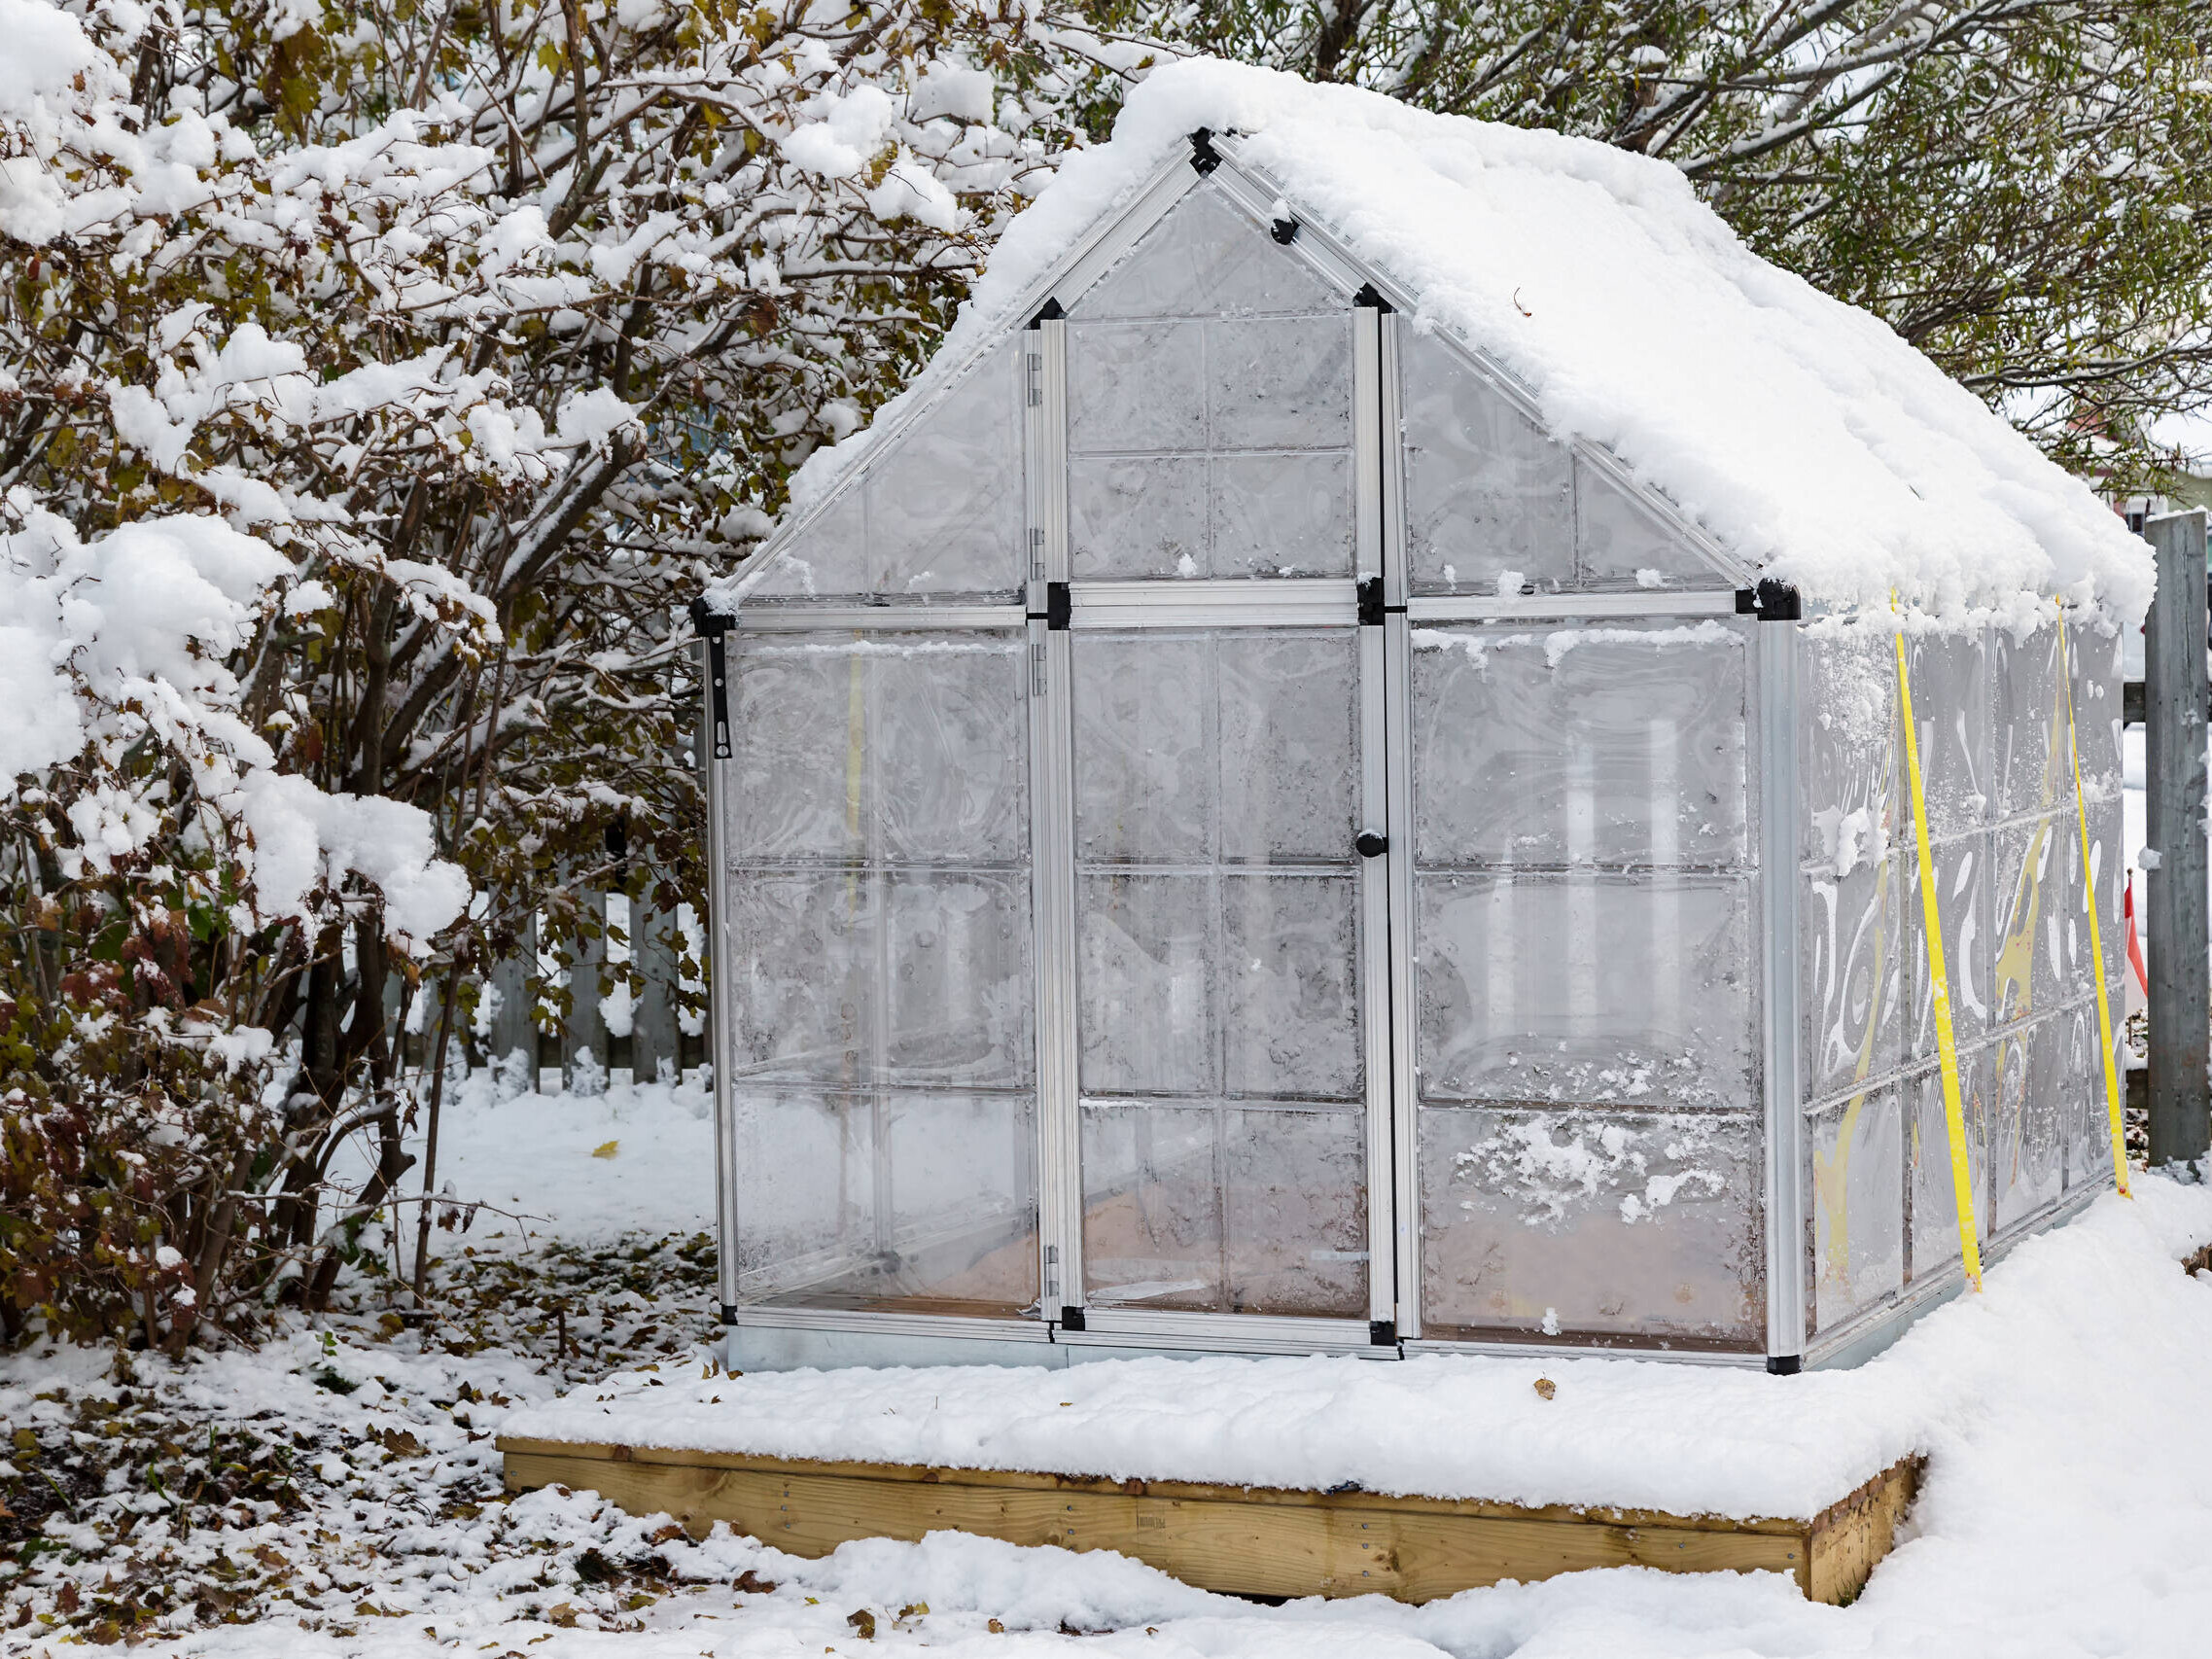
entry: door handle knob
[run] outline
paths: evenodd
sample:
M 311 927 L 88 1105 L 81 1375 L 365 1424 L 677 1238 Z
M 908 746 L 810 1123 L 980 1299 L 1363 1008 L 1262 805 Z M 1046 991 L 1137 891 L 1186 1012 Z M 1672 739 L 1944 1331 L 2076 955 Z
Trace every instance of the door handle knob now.
M 1371 830 L 1359 832 L 1355 839 L 1354 848 L 1362 858 L 1375 858 L 1387 851 L 1388 841 L 1387 836 Z

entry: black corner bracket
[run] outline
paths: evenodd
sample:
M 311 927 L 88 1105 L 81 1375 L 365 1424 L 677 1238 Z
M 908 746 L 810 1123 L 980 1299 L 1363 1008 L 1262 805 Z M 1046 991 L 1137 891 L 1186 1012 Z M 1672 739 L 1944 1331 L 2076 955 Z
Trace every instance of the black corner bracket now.
M 1189 135 L 1191 150 L 1191 164 L 1202 177 L 1209 174 L 1219 166 L 1222 159 L 1213 147 L 1211 128 L 1200 127 Z
M 736 1305 L 724 1303 L 720 1305 L 720 1324 L 725 1326 L 736 1326 L 739 1322 L 739 1311 Z
M 711 609 L 702 595 L 691 599 L 688 611 L 695 630 L 708 646 L 708 689 L 712 714 L 712 753 L 715 759 L 727 759 L 733 758 L 728 712 L 725 636 L 736 619 L 731 615 Z
M 1059 1322 L 1060 1327 L 1065 1330 L 1079 1332 L 1086 1330 L 1085 1311 L 1082 1307 L 1063 1305 Z
M 1741 588 L 1735 592 L 1737 615 L 1754 616 L 1764 621 L 1797 621 L 1803 618 L 1802 597 L 1794 585 L 1771 579 L 1761 579 L 1753 588 Z
M 1274 240 L 1280 244 L 1287 246 L 1296 239 L 1300 229 L 1298 222 L 1293 219 L 1282 218 L 1273 221 L 1270 228 L 1270 232 Z
M 1354 307 L 1371 308 L 1385 314 L 1391 314 L 1395 309 L 1371 283 L 1365 283 L 1356 293 L 1353 300 Z
M 1395 1346 L 1398 1340 L 1394 1320 L 1370 1321 L 1370 1346 Z
M 1769 1373 L 1774 1375 L 1797 1375 L 1802 1371 L 1802 1357 L 1794 1355 L 1786 1356 L 1769 1356 L 1766 1361 L 1766 1368 Z
M 1061 320 L 1066 316 L 1065 309 L 1057 298 L 1048 298 L 1027 326 L 1032 330 L 1039 329 L 1043 322 Z

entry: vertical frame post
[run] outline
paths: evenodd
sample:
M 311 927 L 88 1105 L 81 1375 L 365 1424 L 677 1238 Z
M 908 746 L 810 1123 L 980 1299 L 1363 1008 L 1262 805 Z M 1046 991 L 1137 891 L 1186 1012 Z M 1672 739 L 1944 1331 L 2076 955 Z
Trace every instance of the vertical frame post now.
M 1762 920 L 1761 1003 L 1764 1131 L 1763 1146 L 1767 1300 L 1767 1368 L 1785 1375 L 1801 1369 L 1808 1325 L 1808 1228 L 1805 1202 L 1804 1116 L 1799 1095 L 1798 1010 L 1800 846 L 1796 727 L 1799 704 L 1800 604 L 1796 592 L 1772 582 L 1759 584 L 1756 627 L 1760 902 Z
M 724 1015 L 723 999 L 735 979 L 725 937 L 726 909 L 724 768 L 716 757 L 729 757 L 733 749 L 727 706 L 726 639 L 732 618 L 713 617 L 700 605 L 692 612 L 698 628 L 701 697 L 698 759 L 705 811 L 708 874 L 707 933 L 709 1007 L 707 1030 L 714 1110 L 720 1320 L 723 1328 L 725 1364 L 737 1364 L 734 1349 L 739 1294 L 739 1252 L 736 1132 L 728 1045 L 731 1021 Z
M 2158 583 L 2145 630 L 2147 839 L 2159 858 L 2147 874 L 2146 914 L 2149 935 L 2149 1154 L 2152 1165 L 2186 1165 L 2205 1155 L 2208 1139 L 2208 952 L 2206 807 L 2207 591 L 2205 512 L 2198 511 L 2149 519 L 2143 533 L 2154 548 Z
M 1082 1217 L 1077 1034 L 1072 737 L 1068 586 L 1071 575 L 1066 494 L 1067 325 L 1055 306 L 1025 332 L 1025 413 L 1030 693 L 1030 756 L 1036 1013 L 1041 1318 L 1071 1329 L 1083 1329 Z

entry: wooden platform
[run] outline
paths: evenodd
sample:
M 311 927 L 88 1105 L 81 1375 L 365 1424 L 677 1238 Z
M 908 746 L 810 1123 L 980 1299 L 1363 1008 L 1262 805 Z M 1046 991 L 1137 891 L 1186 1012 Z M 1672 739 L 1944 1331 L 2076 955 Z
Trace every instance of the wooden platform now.
M 597 1492 L 633 1514 L 669 1513 L 697 1535 L 718 1520 L 798 1557 L 822 1557 L 843 1542 L 870 1535 L 916 1541 L 931 1531 L 953 1530 L 1021 1544 L 1119 1551 L 1203 1589 L 1287 1598 L 1380 1593 L 1415 1603 L 1507 1579 L 1527 1581 L 1586 1569 L 1636 1565 L 1678 1571 L 1767 1570 L 1792 1573 L 1808 1599 L 1837 1605 L 1852 1601 L 1886 1551 L 1916 1488 L 1917 1462 L 1901 1463 L 1809 1520 L 1731 1520 L 1625 1509 L 1532 1508 L 1492 1502 L 1387 1497 L 1355 1490 L 1317 1492 L 890 1465 L 812 1462 L 730 1454 L 501 1437 L 509 1492 L 554 1484 Z

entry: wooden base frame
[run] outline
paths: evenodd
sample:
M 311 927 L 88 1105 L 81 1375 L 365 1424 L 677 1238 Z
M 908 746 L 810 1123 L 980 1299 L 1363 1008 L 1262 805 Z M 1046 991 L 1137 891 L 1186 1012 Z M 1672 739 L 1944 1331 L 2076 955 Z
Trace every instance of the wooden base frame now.
M 509 1492 L 554 1484 L 597 1492 L 633 1514 L 668 1513 L 697 1535 L 718 1520 L 789 1553 L 813 1559 L 862 1536 L 917 1540 L 931 1531 L 953 1530 L 1025 1545 L 1118 1551 L 1206 1590 L 1290 1598 L 1379 1593 L 1417 1603 L 1509 1579 L 1528 1581 L 1587 1569 L 1634 1565 L 1678 1571 L 1767 1570 L 1791 1573 L 1809 1600 L 1842 1605 L 1854 1599 L 1890 1544 L 1917 1485 L 1917 1460 L 1902 1462 L 1808 1520 L 1730 1520 L 1635 1509 L 1547 1507 L 1386 1496 L 1359 1491 L 1321 1492 L 875 1464 L 816 1462 L 682 1450 L 501 1437 Z

